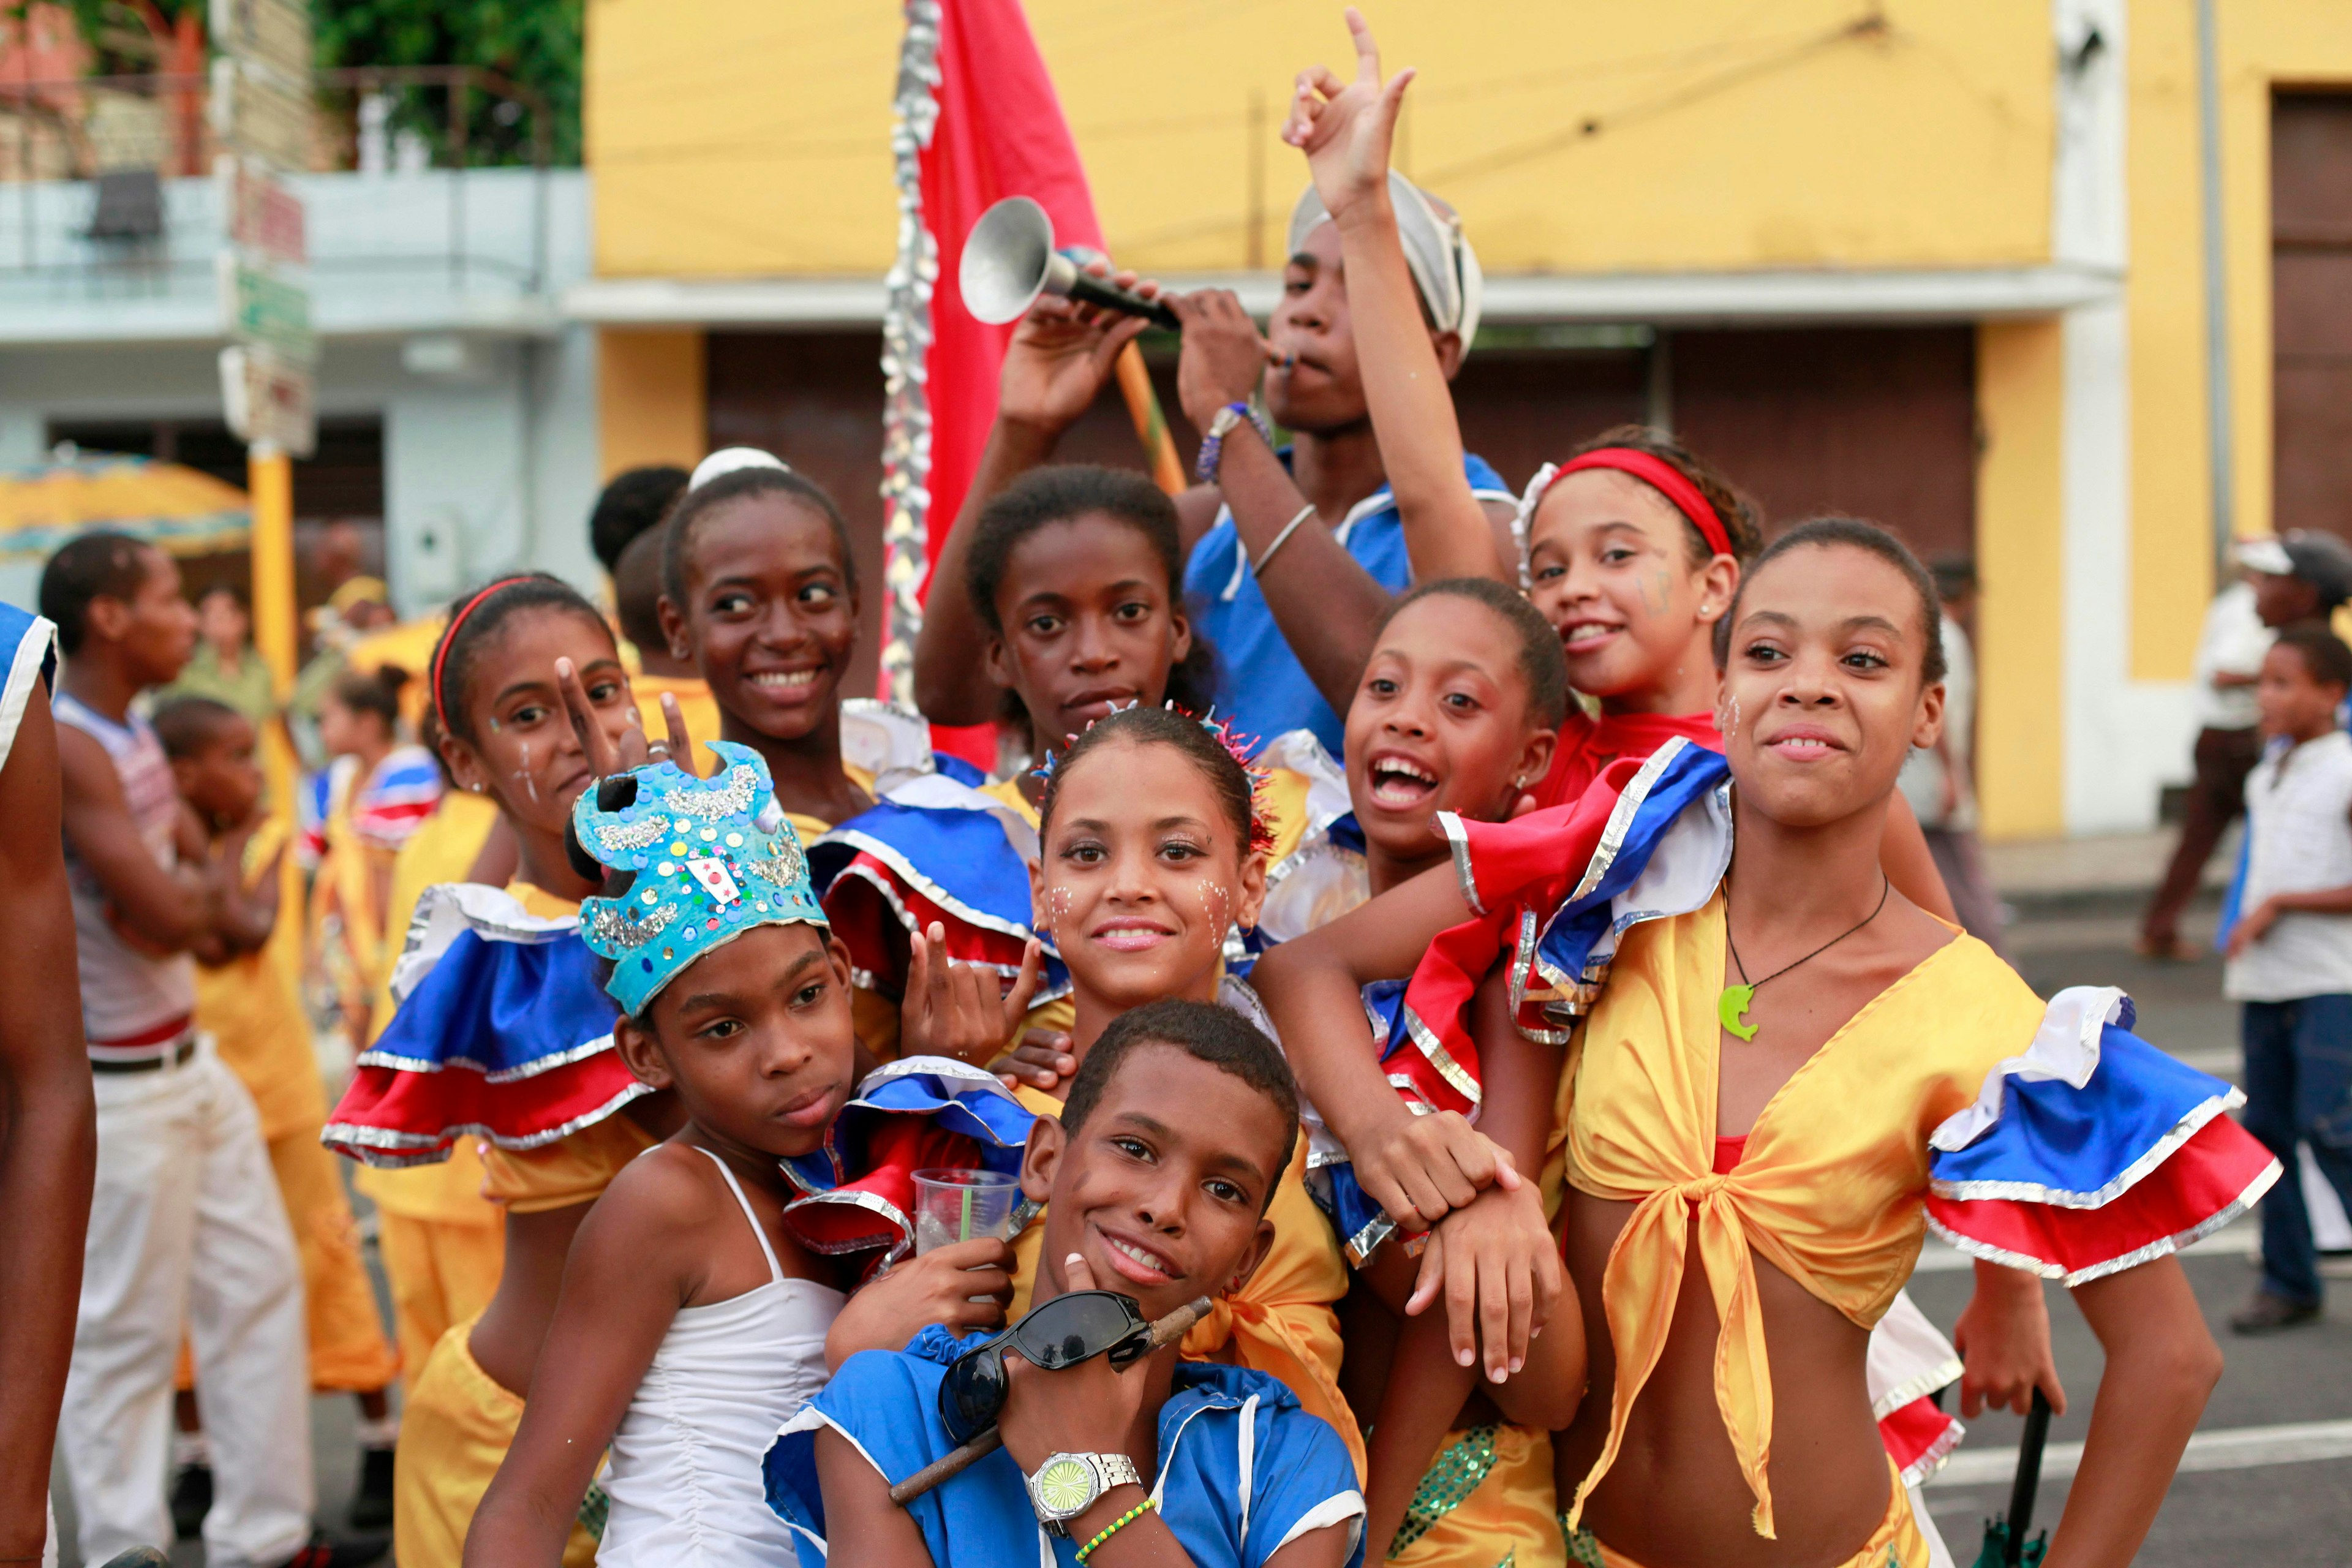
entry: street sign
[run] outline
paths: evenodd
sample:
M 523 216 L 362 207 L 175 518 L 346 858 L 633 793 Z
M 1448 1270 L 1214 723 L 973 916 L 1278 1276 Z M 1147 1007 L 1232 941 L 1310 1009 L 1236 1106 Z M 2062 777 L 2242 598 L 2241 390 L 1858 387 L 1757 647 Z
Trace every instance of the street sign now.
M 257 258 L 280 267 L 301 267 L 307 263 L 307 225 L 302 201 L 290 187 L 254 163 L 226 154 L 215 160 L 215 181 L 229 241 Z
M 235 435 L 249 443 L 266 443 L 290 456 L 307 458 L 314 452 L 316 440 L 315 379 L 306 368 L 281 361 L 264 348 L 233 346 L 220 351 L 219 366 L 226 422 Z
M 227 333 L 241 342 L 264 346 L 282 360 L 304 365 L 315 364 L 320 353 L 312 323 L 308 291 L 263 268 L 247 265 L 225 250 L 218 258 L 219 280 Z
M 313 116 L 307 84 L 291 89 L 267 68 L 224 55 L 214 59 L 209 110 L 214 134 L 238 150 L 288 170 L 305 168 L 309 163 Z
M 307 8 L 296 0 L 211 0 L 209 23 L 212 41 L 220 51 L 268 69 L 285 88 L 307 89 L 313 66 L 310 20 Z

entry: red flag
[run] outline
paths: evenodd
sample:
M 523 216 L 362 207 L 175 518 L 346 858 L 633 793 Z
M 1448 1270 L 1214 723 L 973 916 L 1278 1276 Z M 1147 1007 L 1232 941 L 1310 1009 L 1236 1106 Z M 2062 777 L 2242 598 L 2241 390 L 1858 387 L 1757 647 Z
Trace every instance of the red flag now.
M 939 21 L 937 118 L 928 146 L 919 153 L 920 220 L 937 246 L 938 269 L 929 302 L 931 339 L 927 359 L 930 439 L 926 565 L 934 563 L 977 468 L 997 407 L 1000 365 L 1013 326 L 981 324 L 965 310 L 957 284 L 964 238 L 985 209 L 1006 195 L 1022 195 L 1039 201 L 1052 219 L 1056 245 L 1102 248 L 1101 235 L 1082 166 L 1053 86 L 1018 0 L 935 0 Z M 989 766 L 994 763 L 993 730 L 935 731 L 936 739 Z M 911 24 L 927 4 L 915 0 L 908 6 Z

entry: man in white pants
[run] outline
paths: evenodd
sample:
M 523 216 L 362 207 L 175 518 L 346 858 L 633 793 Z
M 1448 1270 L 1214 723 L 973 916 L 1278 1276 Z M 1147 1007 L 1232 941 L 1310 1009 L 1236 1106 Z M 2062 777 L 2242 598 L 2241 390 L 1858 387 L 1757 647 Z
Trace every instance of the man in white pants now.
M 95 1564 L 133 1545 L 168 1545 L 173 1532 L 164 1496 L 174 1361 L 184 1330 L 192 1341 L 204 1416 L 216 1457 L 216 1500 L 203 1530 L 212 1568 L 310 1568 L 333 1557 L 313 1536 L 304 1309 L 297 1252 L 248 1093 L 194 1034 L 192 948 L 236 915 L 223 892 L 234 858 L 182 867 L 175 847 L 181 806 L 164 753 L 151 727 L 129 710 L 135 695 L 176 675 L 193 646 L 194 621 L 169 557 L 123 535 L 98 533 L 73 541 L 48 562 L 40 586 L 41 611 L 56 624 L 67 661 L 55 707 L 82 1011 L 97 1101 L 98 1160 L 76 1334 L 58 1436 L 79 1514 L 81 1556 Z

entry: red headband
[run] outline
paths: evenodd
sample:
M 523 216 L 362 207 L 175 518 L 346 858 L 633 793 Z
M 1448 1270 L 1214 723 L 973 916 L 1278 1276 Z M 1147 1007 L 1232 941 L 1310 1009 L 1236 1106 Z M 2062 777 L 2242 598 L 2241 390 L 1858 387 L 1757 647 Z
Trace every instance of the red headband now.
M 455 733 L 448 722 L 442 682 L 447 656 L 459 628 L 468 616 L 491 595 L 508 586 L 529 580 L 528 575 L 517 575 L 495 581 L 478 591 L 453 615 L 436 651 L 431 672 L 430 692 L 440 726 L 445 732 Z
M 1700 489 L 1671 464 L 1649 453 L 1632 448 L 1615 447 L 1592 449 L 1559 466 L 1545 490 L 1574 472 L 1596 468 L 1612 469 L 1634 476 L 1660 492 L 1697 529 L 1714 554 L 1737 556 L 1720 515 Z

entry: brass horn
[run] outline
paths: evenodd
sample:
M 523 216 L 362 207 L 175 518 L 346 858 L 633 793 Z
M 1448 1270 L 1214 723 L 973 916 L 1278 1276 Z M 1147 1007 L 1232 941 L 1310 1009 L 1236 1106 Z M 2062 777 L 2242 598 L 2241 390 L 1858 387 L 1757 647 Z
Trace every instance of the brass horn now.
M 1019 320 L 1041 294 L 1050 294 L 1141 317 L 1169 330 L 1181 330 L 1178 319 L 1166 306 L 1090 275 L 1055 247 L 1051 222 L 1043 206 L 1030 197 L 1015 195 L 996 202 L 976 221 L 966 240 L 960 264 L 960 289 L 966 309 L 980 321 L 1000 324 Z

